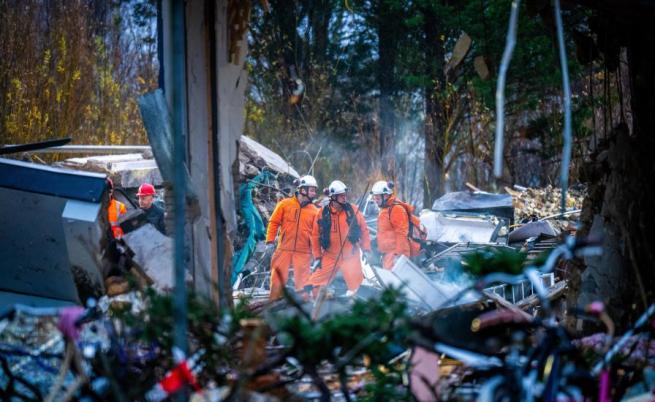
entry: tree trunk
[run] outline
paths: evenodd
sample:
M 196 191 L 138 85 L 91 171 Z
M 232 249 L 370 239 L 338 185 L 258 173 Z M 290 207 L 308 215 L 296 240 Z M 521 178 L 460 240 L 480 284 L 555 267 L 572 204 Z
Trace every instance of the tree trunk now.
M 655 218 L 652 209 L 655 204 L 655 188 L 652 184 L 652 179 L 655 175 L 653 156 L 655 149 L 655 116 L 653 112 L 655 108 L 655 74 L 655 58 L 652 50 L 655 46 L 655 37 L 647 17 L 649 13 L 644 9 L 643 19 L 631 19 L 629 23 L 615 29 L 622 34 L 618 40 L 627 48 L 629 88 L 624 88 L 624 93 L 629 90 L 632 113 L 632 131 L 624 122 L 615 128 L 605 150 L 601 150 L 583 172 L 590 186 L 590 194 L 583 209 L 583 222 L 586 226 L 585 231 L 600 231 L 604 236 L 603 247 L 605 252 L 601 258 L 587 260 L 587 269 L 578 277 L 573 271 L 574 286 L 568 300 L 581 306 L 593 300 L 604 300 L 610 307 L 610 315 L 622 327 L 633 321 L 654 300 L 653 295 L 655 280 L 654 270 Z M 618 23 L 619 16 L 616 21 L 609 19 L 608 26 Z M 605 55 L 606 59 L 616 55 Z M 651 16 L 655 9 L 650 9 Z
M 398 46 L 399 30 L 398 26 L 400 19 L 393 8 L 391 2 L 387 0 L 380 0 L 378 12 L 377 28 L 378 40 L 378 57 L 377 80 L 380 91 L 379 104 L 379 154 L 382 174 L 390 180 L 395 176 L 395 168 L 394 153 L 396 118 L 393 101 L 396 85 L 394 74 Z
M 425 111 L 424 131 L 425 149 L 424 153 L 423 208 L 430 208 L 434 200 L 444 192 L 444 150 L 443 143 L 444 117 L 442 104 L 438 98 L 438 92 L 444 88 L 444 76 L 443 71 L 444 65 L 443 42 L 439 33 L 440 22 L 438 16 L 433 7 L 427 6 L 422 11 L 424 18 L 423 32 L 424 36 L 425 67 L 426 85 L 424 89 Z
M 328 55 L 328 45 L 329 41 L 328 30 L 331 16 L 333 11 L 332 2 L 329 0 L 314 0 L 308 2 L 308 17 L 313 39 L 311 46 L 311 58 L 313 62 L 322 67 Z M 310 65 L 307 69 L 311 69 Z

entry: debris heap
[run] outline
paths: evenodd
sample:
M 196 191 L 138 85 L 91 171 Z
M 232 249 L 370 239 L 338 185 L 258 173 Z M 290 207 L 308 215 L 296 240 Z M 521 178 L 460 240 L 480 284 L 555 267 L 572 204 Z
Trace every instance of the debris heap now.
M 519 222 L 525 219 L 537 218 L 540 219 L 555 215 L 560 213 L 561 192 L 561 188 L 548 185 L 543 188 L 524 188 L 517 186 L 513 189 L 506 188 L 506 191 L 512 195 L 515 209 L 515 220 Z M 583 201 L 586 195 L 586 188 L 583 186 L 575 186 L 570 188 L 567 193 L 566 210 L 581 210 Z
M 243 186 L 250 184 L 250 198 L 265 225 L 267 223 L 278 201 L 282 198 L 289 196 L 293 191 L 293 181 L 300 176 L 298 172 L 281 157 L 277 154 L 259 143 L 246 136 L 241 136 L 239 143 L 239 173 L 238 182 Z M 239 249 L 249 234 L 244 221 L 244 211 L 240 209 L 238 218 L 239 222 L 238 237 L 234 248 Z M 249 195 L 238 191 L 240 197 Z M 243 205 L 243 199 L 239 204 Z

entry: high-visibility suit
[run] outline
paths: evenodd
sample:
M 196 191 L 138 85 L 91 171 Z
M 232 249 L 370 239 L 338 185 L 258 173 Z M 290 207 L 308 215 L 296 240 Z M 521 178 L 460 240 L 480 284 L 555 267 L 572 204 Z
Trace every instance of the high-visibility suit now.
M 417 253 L 420 249 L 420 245 L 409 238 L 409 216 L 405 207 L 399 204 L 394 196 L 391 196 L 380 210 L 378 217 L 377 228 L 377 244 L 379 252 L 383 255 L 382 262 L 384 268 L 390 270 L 393 266 L 396 258 L 401 255 L 409 257 L 413 256 L 413 251 Z
M 108 207 L 108 220 L 111 226 L 112 231 L 114 238 L 118 239 L 122 237 L 124 233 L 118 223 L 119 218 L 127 213 L 127 210 L 124 204 L 112 198 Z
M 310 284 L 316 287 L 326 286 L 335 277 L 337 268 L 341 270 L 348 289 L 353 292 L 357 290 L 363 280 L 363 276 L 360 255 L 360 249 L 370 252 L 370 238 L 368 229 L 364 218 L 355 205 L 352 205 L 355 218 L 361 230 L 360 240 L 354 245 L 347 237 L 349 232 L 346 211 L 341 208 L 337 209 L 331 204 L 319 209 L 315 219 L 312 231 L 312 252 L 315 258 L 321 258 L 321 267 L 311 274 Z M 320 239 L 323 225 L 321 223 L 324 208 L 330 208 L 330 228 L 329 245 L 327 249 L 322 246 Z
M 318 210 L 316 206 L 311 203 L 301 206 L 297 196 L 282 199 L 277 205 L 268 223 L 266 238 L 266 243 L 273 243 L 279 231 L 279 237 L 276 249 L 271 259 L 271 272 L 270 299 L 276 299 L 281 296 L 282 290 L 288 280 L 289 268 L 293 266 L 295 290 L 302 290 L 307 283 L 310 275 L 311 253 L 310 240 L 314 218 Z

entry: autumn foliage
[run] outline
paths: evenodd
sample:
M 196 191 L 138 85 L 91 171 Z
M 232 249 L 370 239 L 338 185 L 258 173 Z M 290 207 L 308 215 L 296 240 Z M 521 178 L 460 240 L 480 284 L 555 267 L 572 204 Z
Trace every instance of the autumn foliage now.
M 0 112 L 0 144 L 24 143 L 70 136 L 77 144 L 141 144 L 147 141 L 136 102 L 136 96 L 157 86 L 155 4 L 146 0 L 125 2 L 44 0 L 0 0 Z

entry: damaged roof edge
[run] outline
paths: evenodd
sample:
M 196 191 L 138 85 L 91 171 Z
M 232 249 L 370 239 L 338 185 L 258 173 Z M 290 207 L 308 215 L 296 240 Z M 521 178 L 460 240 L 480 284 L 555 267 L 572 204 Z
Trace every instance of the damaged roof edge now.
M 241 146 L 240 149 L 242 152 L 246 152 L 246 149 L 253 152 L 265 162 L 268 167 L 280 173 L 286 174 L 297 178 L 301 175 L 283 158 L 278 154 L 262 144 L 247 136 L 241 135 L 239 142 Z
M 8 188 L 41 194 L 67 198 L 90 202 L 99 202 L 106 187 L 106 175 L 97 173 L 74 171 L 8 159 L 0 158 L 0 187 Z

